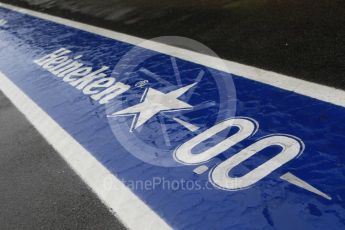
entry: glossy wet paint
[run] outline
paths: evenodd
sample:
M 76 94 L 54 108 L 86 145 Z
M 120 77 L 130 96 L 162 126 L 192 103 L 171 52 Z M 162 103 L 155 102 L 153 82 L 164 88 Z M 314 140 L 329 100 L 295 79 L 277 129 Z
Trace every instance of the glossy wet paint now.
M 240 143 L 208 164 L 212 167 L 263 136 L 275 133 L 287 133 L 301 138 L 306 146 L 304 153 L 298 158 L 277 170 L 251 188 L 244 190 L 232 192 L 213 189 L 198 191 L 166 190 L 159 188 L 152 190 L 137 190 L 133 191 L 174 228 L 223 229 L 231 227 L 238 229 L 258 228 L 263 229 L 291 229 L 291 222 L 296 229 L 342 229 L 345 223 L 344 218 L 344 152 L 345 109 L 334 105 L 240 77 L 232 75 L 236 89 L 236 116 L 246 116 L 257 120 L 260 125 L 259 130 L 254 136 Z M 197 180 L 205 183 L 208 179 L 206 173 L 200 176 L 193 174 L 194 165 L 174 168 L 165 168 L 147 164 L 127 153 L 114 137 L 106 116 L 106 107 L 91 100 L 67 84 L 34 64 L 33 60 L 62 47 L 70 49 L 76 54 L 82 54 L 84 62 L 96 67 L 103 65 L 114 66 L 119 59 L 130 49 L 132 45 L 113 40 L 1 8 L 0 16 L 8 21 L 7 27 L 0 31 L 1 44 L 0 49 L 0 69 L 34 101 L 101 162 L 119 178 L 125 181 L 151 179 L 158 176 L 164 177 L 169 180 Z M 287 171 L 291 172 L 330 195 L 334 199 L 330 201 L 280 180 L 279 177 Z M 243 174 L 267 159 L 267 155 L 273 154 L 273 150 L 259 155 L 237 170 L 239 174 Z M 196 64 L 178 60 L 187 69 L 197 68 Z M 154 82 L 151 87 L 161 87 L 159 82 Z M 220 77 L 225 77 L 229 74 L 219 72 Z M 194 79 L 186 78 L 185 83 L 190 82 Z M 202 119 L 205 114 L 201 113 L 197 115 Z M 218 92 L 213 89 L 215 99 Z

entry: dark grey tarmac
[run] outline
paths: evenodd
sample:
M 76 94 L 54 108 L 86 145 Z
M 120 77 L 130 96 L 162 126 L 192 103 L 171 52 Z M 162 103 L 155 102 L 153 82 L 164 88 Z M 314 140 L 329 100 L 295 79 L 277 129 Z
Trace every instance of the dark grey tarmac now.
M 43 138 L 36 130 L 0 91 L 0 230 L 42 229 L 46 230 L 79 229 L 101 230 L 120 229 L 125 229 L 122 225 L 97 197 L 90 190 L 59 155 Z
M 345 89 L 345 0 L 183 0 L 84 0 L 0 0 L 8 3 L 13 4 L 102 27 L 144 38 L 150 38 L 169 35 L 178 36 L 183 36 L 194 39 L 208 46 L 220 56 L 226 59 L 304 79 L 339 88 Z

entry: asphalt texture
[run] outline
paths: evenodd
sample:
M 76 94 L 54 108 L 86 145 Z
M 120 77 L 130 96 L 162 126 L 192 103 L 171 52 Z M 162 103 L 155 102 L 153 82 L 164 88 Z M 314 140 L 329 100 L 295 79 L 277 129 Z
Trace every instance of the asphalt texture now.
M 42 229 L 85 229 L 96 230 L 125 229 L 122 225 L 97 197 L 90 190 L 59 155 L 43 138 L 36 130 L 0 91 L 0 206 L 0 230 L 33 229 L 33 230 Z
M 338 88 L 345 89 L 345 79 L 344 75 L 345 67 L 345 1 L 341 0 L 220 0 L 187 0 L 183 1 L 175 0 L 104 0 L 100 1 L 90 0 L 0 0 L 5 2 L 63 17 L 145 38 L 151 38 L 170 35 L 192 38 L 208 46 L 220 56 L 226 59 L 277 72 L 303 79 Z

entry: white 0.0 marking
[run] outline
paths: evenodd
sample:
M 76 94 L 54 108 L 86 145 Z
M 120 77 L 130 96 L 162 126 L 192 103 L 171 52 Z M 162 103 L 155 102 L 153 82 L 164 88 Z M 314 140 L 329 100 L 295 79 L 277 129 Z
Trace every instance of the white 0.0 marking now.
M 225 161 L 221 163 L 210 172 L 209 177 L 212 184 L 219 188 L 227 190 L 237 190 L 246 188 L 251 186 L 272 172 L 297 156 L 303 151 L 304 147 L 303 142 L 296 137 L 285 135 L 273 135 L 264 138 L 247 147 Z M 270 146 L 278 146 L 282 147 L 281 152 L 267 161 L 241 177 L 233 177 L 229 176 L 229 172 L 235 167 L 252 156 Z
M 206 130 L 183 144 L 176 149 L 174 155 L 174 159 L 184 164 L 198 164 L 203 163 L 208 161 L 214 157 L 230 148 L 236 144 L 250 136 L 255 133 L 258 127 L 257 123 L 252 118 L 234 118 L 223 121 Z M 237 127 L 239 130 L 234 134 L 212 147 L 206 150 L 201 153 L 195 154 L 192 153 L 192 149 L 204 141 L 229 127 Z

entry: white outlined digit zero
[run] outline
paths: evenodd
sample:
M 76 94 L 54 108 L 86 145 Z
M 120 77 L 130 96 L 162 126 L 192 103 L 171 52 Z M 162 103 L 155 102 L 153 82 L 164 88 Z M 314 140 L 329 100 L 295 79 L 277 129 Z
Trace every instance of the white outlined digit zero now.
M 209 176 L 210 181 L 215 187 L 226 190 L 238 190 L 248 188 L 288 162 L 297 157 L 304 151 L 304 143 L 297 137 L 285 134 L 275 134 L 264 137 L 258 140 L 249 146 L 243 149 L 228 159 L 218 165 L 210 171 Z M 178 162 L 188 165 L 200 164 L 208 161 L 245 139 L 253 135 L 258 130 L 258 124 L 254 119 L 243 117 L 239 117 L 225 120 L 204 131 L 180 146 L 175 150 L 174 157 Z M 230 171 L 235 167 L 256 154 L 271 146 L 279 146 L 283 149 L 273 157 L 250 171 L 246 174 L 240 177 L 233 177 L 229 176 Z M 230 127 L 237 127 L 239 131 L 215 145 L 197 154 L 192 154 L 192 149 L 199 144 L 220 132 Z

